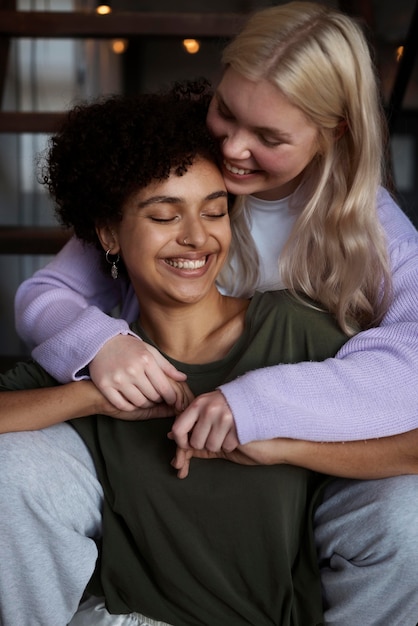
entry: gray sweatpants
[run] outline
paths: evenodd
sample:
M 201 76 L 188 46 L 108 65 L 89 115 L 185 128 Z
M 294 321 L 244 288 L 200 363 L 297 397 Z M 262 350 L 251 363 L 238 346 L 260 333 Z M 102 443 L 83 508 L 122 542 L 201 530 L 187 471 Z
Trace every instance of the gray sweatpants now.
M 320 564 L 326 624 L 340 626 L 418 626 L 418 475 L 367 481 L 334 479 L 326 489 L 323 504 L 318 508 L 315 518 L 315 535 Z
M 5 626 L 66 626 L 76 611 L 87 583 L 94 569 L 97 556 L 96 540 L 100 537 L 102 493 L 88 450 L 75 431 L 68 424 L 62 424 L 40 431 L 0 435 L 0 625 Z M 374 481 L 334 480 L 327 489 L 325 501 L 318 509 L 315 520 L 326 611 L 326 623 L 343 626 L 417 626 L 418 616 L 418 475 Z

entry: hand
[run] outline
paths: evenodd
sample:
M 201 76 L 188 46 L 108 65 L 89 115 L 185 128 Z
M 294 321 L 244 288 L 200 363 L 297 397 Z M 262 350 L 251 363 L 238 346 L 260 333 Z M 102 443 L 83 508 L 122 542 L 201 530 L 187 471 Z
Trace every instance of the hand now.
M 190 463 L 191 458 L 193 458 L 195 452 L 192 448 L 184 449 L 177 447 L 175 457 L 172 459 L 171 464 L 177 471 L 177 478 L 183 479 L 187 477 L 189 473 Z M 208 454 L 214 455 L 213 458 L 217 457 L 216 453 L 209 453 L 206 451 L 196 451 L 198 452 L 203 455 Z M 207 458 L 205 455 L 199 458 Z
M 222 459 L 243 465 L 258 465 L 278 463 L 276 452 L 280 449 L 279 447 L 282 440 L 274 440 L 253 442 L 239 446 L 230 452 L 223 450 L 216 452 L 206 450 L 198 450 L 191 448 L 185 449 L 177 447 L 176 453 L 171 464 L 177 471 L 177 477 L 183 479 L 188 476 L 190 469 L 190 463 L 192 458 L 208 459 Z M 275 452 L 272 458 L 270 452 Z
M 132 411 L 138 408 L 148 409 L 162 402 L 175 407 L 177 413 L 182 410 L 189 404 L 188 395 L 181 383 L 186 380 L 186 375 L 179 371 L 172 365 L 152 346 L 141 340 L 129 335 L 119 335 L 107 341 L 91 362 L 89 367 L 91 379 L 102 393 L 113 406 L 120 411 Z
M 176 413 L 175 407 L 164 402 L 157 403 L 149 407 L 139 407 L 126 411 L 118 409 L 110 402 L 107 399 L 92 381 L 81 381 L 75 384 L 79 387 L 81 382 L 85 382 L 85 388 L 89 394 L 88 398 L 92 405 L 90 412 L 106 415 L 118 419 L 129 421 L 136 421 L 166 417 L 173 417 Z M 186 405 L 193 399 L 193 395 L 186 383 L 178 383 L 184 392 L 183 397 Z
M 234 419 L 231 411 L 222 393 L 217 390 L 197 397 L 176 419 L 169 435 L 176 443 L 179 448 L 186 449 L 191 447 L 197 450 L 206 450 L 216 452 L 223 450 L 230 452 L 239 445 Z

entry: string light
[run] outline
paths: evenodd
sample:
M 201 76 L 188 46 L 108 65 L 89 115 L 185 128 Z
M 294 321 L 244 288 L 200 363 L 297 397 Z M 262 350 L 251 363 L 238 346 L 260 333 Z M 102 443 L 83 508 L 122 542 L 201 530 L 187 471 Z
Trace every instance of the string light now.
M 404 52 L 404 46 L 399 46 L 396 50 L 396 61 L 399 62 L 403 56 Z
M 200 49 L 200 42 L 195 39 L 184 39 L 182 43 L 183 46 L 186 51 L 190 54 L 196 54 Z
M 106 15 L 110 13 L 111 13 L 112 10 L 110 6 L 106 4 L 101 4 L 97 6 L 96 11 L 99 15 Z
M 111 45 L 112 49 L 115 54 L 123 54 L 126 50 L 128 46 L 128 41 L 125 39 L 117 39 L 113 40 Z

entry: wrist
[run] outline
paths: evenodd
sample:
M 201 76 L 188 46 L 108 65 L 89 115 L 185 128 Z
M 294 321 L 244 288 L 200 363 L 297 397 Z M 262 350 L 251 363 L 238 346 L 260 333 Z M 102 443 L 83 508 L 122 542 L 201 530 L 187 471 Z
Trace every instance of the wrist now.
M 72 383 L 73 387 L 72 392 L 74 393 L 73 400 L 76 414 L 75 417 L 83 417 L 89 415 L 99 414 L 104 413 L 104 407 L 108 405 L 107 401 L 91 380 L 83 380 Z

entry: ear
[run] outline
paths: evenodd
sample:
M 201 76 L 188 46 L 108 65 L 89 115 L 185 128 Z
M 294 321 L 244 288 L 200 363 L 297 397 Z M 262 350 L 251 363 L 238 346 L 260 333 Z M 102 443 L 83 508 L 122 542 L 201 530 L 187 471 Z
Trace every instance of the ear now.
M 334 132 L 334 136 L 336 140 L 339 140 L 346 132 L 348 128 L 348 124 L 346 120 L 341 120 L 337 125 L 335 128 Z
M 108 225 L 103 226 L 96 226 L 96 232 L 102 246 L 105 251 L 110 251 L 111 254 L 118 254 L 120 251 L 120 247 L 117 233 L 113 228 Z

